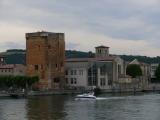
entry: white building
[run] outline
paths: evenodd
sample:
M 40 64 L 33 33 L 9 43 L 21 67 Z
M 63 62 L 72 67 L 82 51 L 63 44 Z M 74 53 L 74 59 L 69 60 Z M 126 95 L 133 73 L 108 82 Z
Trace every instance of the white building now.
M 4 56 L 0 56 L 0 76 L 5 75 L 25 75 L 25 71 L 26 73 L 25 69 L 26 69 L 24 65 L 22 64 L 6 64 L 5 61 L 5 57 Z
M 94 86 L 98 87 L 102 89 L 112 89 L 113 86 L 115 86 L 118 80 L 119 76 L 125 73 L 124 66 L 124 62 L 120 57 L 116 56 L 109 56 L 108 50 L 109 52 L 109 47 L 101 46 L 97 47 L 96 48 L 96 57 L 94 58 L 77 58 L 67 59 L 66 62 L 66 85 L 69 87 L 84 88 L 86 89 L 91 88 Z
M 155 75 L 156 70 L 159 64 L 158 63 L 155 63 L 151 64 L 151 72 L 150 70 L 151 75 L 151 79 L 155 79 L 156 78 Z
M 138 77 L 134 78 L 132 78 L 131 84 L 132 88 L 133 86 L 138 89 L 142 89 L 142 90 L 148 87 L 150 79 L 150 65 L 146 63 L 140 62 L 136 59 L 134 59 L 134 60 L 128 63 L 127 62 L 126 68 L 128 64 L 129 65 L 134 64 L 139 65 L 142 71 L 142 75 Z

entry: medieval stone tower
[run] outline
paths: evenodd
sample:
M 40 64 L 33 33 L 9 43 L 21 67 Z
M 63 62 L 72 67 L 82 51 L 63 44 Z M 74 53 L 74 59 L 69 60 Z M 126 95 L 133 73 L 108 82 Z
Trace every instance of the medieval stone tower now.
M 63 87 L 64 74 L 64 70 L 65 52 L 65 42 L 64 33 L 57 33 L 47 32 L 41 31 L 43 32 L 27 33 L 26 34 L 26 59 L 27 71 L 27 75 L 31 76 L 36 75 L 38 75 L 40 79 L 40 80 L 37 86 L 41 89 L 58 89 L 62 87 Z

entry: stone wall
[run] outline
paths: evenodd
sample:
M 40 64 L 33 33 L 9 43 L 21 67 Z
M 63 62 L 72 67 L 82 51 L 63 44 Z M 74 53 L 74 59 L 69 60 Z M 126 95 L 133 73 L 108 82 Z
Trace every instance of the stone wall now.
M 27 33 L 26 36 L 26 57 L 27 71 L 27 75 L 31 76 L 34 75 L 38 75 L 40 79 L 39 87 L 45 89 L 50 89 L 59 88 L 63 86 L 64 72 L 64 68 L 65 50 L 65 46 L 64 35 L 63 33 L 59 33 L 41 32 L 37 32 L 35 33 Z

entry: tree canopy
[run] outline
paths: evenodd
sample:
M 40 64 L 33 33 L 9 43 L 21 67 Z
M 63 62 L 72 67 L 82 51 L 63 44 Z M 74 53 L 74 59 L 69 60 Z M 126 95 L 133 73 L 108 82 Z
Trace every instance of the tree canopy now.
M 159 64 L 155 72 L 156 80 L 160 82 L 160 64 Z
M 30 77 L 26 76 L 14 76 L 8 75 L 10 76 L 0 76 L 0 87 L 1 89 L 6 88 L 11 88 L 9 87 L 18 88 L 26 88 L 26 85 L 30 87 L 35 83 L 39 81 L 39 77 L 37 76 Z
M 131 77 L 135 78 L 142 75 L 142 71 L 140 65 L 135 64 L 131 64 L 129 65 L 128 65 L 126 70 L 126 74 L 131 76 Z

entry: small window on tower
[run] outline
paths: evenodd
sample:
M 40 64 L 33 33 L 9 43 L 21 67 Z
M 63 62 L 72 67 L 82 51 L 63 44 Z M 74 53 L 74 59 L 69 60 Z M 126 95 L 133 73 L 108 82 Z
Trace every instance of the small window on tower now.
M 38 45 L 38 49 L 40 50 L 40 45 Z
M 58 64 L 55 64 L 56 69 L 58 66 Z
M 35 70 L 38 70 L 38 65 L 35 65 Z
M 48 49 L 51 49 L 51 45 L 48 45 Z

